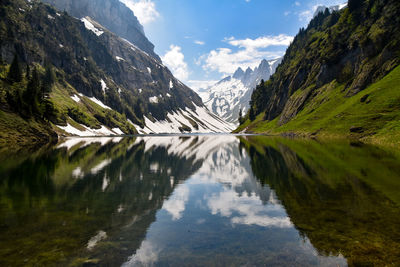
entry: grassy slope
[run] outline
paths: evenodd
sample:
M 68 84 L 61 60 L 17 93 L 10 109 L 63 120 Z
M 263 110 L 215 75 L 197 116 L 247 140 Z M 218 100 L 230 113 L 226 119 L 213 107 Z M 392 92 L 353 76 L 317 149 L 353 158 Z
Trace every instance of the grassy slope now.
M 0 72 L 0 78 L 3 78 L 0 82 L 0 147 L 10 146 L 11 147 L 34 146 L 57 139 L 56 133 L 60 135 L 71 135 L 58 128 L 52 123 L 48 123 L 42 120 L 35 118 L 24 119 L 19 114 L 12 112 L 8 106 L 5 96 L 6 91 L 18 90 L 23 91 L 27 84 L 26 77 L 22 82 L 11 85 L 5 81 L 7 67 L 2 66 Z M 115 111 L 111 110 L 105 109 L 93 102 L 88 97 L 81 97 L 81 100 L 77 103 L 70 96 L 78 94 L 76 90 L 66 82 L 64 87 L 61 83 L 56 83 L 53 88 L 50 98 L 58 111 L 58 121 L 62 122 L 66 119 L 65 123 L 67 122 L 76 128 L 82 130 L 86 129 L 80 125 L 82 124 L 94 129 L 100 128 L 102 124 L 97 118 L 101 117 L 108 120 L 108 128 L 120 128 L 125 134 L 135 133 L 136 131 L 132 125 L 127 121 L 125 116 Z M 82 114 L 77 122 L 68 116 L 68 109 L 74 108 Z
M 400 65 L 381 80 L 373 84 L 366 89 L 351 97 L 347 97 L 343 91 L 344 86 L 334 82 L 319 89 L 317 94 L 312 100 L 307 102 L 302 111 L 295 116 L 290 122 L 281 126 L 277 124 L 278 119 L 271 121 L 262 121 L 264 114 L 260 114 L 254 122 L 247 121 L 238 128 L 235 132 L 239 132 L 245 129 L 249 132 L 276 134 L 286 133 L 290 132 L 302 135 L 314 135 L 334 137 L 342 136 L 343 137 L 360 138 L 370 142 L 384 144 L 400 144 Z M 363 128 L 362 133 L 351 133 L 350 128 L 354 126 Z M 301 91 L 293 95 L 292 98 L 300 97 L 303 92 Z M 361 99 L 367 97 L 363 103 Z

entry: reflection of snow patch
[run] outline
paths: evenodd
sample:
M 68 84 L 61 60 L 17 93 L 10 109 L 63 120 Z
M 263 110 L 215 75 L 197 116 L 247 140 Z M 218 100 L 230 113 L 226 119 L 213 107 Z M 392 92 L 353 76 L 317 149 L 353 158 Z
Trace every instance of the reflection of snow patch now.
M 81 169 L 81 167 L 78 167 L 72 171 L 72 177 L 76 178 L 79 179 L 77 178 L 81 178 L 85 175 L 84 174 Z
M 111 163 L 111 159 L 106 159 L 104 160 L 97 165 L 91 169 L 91 173 L 95 175 L 96 174 L 99 172 L 105 167 Z
M 101 230 L 96 234 L 98 235 L 94 236 L 89 240 L 87 245 L 87 249 L 91 250 L 95 247 L 98 242 L 106 238 L 107 238 L 107 233 Z
M 106 174 L 104 174 L 102 188 L 103 193 L 108 186 L 110 182 L 110 181 Z

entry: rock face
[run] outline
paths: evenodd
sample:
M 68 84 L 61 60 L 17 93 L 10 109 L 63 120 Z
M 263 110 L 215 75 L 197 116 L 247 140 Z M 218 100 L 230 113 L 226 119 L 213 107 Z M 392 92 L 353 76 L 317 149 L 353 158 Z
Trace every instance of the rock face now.
M 254 114 L 265 113 L 264 120 L 271 121 L 278 118 L 278 126 L 288 123 L 301 111 L 307 103 L 313 103 L 317 106 L 322 102 L 314 99 L 333 83 L 344 88 L 340 90 L 348 97 L 353 96 L 365 89 L 371 84 L 380 80 L 400 63 L 399 52 L 400 2 L 396 0 L 378 1 L 380 0 L 362 1 L 350 0 L 347 7 L 336 11 L 332 8 L 330 12 L 319 12 L 311 21 L 306 29 L 301 29 L 289 47 L 277 71 L 265 85 L 254 91 L 252 98 Z
M 3 60 L 9 64 L 16 53 L 21 60 L 21 65 L 42 65 L 46 62 L 54 67 L 58 77 L 59 89 L 57 98 L 54 98 L 55 105 L 60 111 L 64 131 L 74 134 L 83 135 L 96 133 L 101 130 L 104 134 L 132 133 L 127 126 L 121 125 L 121 119 L 141 133 L 218 132 L 230 132 L 233 127 L 208 111 L 197 94 L 174 77 L 170 71 L 157 59 L 134 44 L 115 34 L 90 17 L 78 19 L 39 2 L 28 2 L 24 0 L 13 0 L 1 9 L 2 15 L 1 25 L 8 25 L 0 29 L 0 53 Z M 77 123 L 82 124 L 82 113 L 88 113 L 88 119 L 78 132 Z M 96 131 L 89 129 L 93 124 L 97 127 Z M 99 128 L 104 126 L 109 129 Z M 120 123 L 116 123 L 117 117 Z
M 142 26 L 131 10 L 118 0 L 41 0 L 44 2 L 52 5 L 61 11 L 65 11 L 75 17 L 80 19 L 87 16 L 101 24 L 110 31 L 134 44 L 139 48 L 159 61 L 161 61 L 158 55 L 154 51 L 154 46 L 146 37 Z
M 239 67 L 232 76 L 227 77 L 205 90 L 199 93 L 209 110 L 221 117 L 227 121 L 236 125 L 238 124 L 239 111 L 241 110 L 244 115 L 249 108 L 249 102 L 253 91 L 257 84 L 259 84 L 262 80 L 266 81 L 275 71 L 277 67 L 281 62 L 281 58 L 273 60 L 262 60 L 259 66 L 254 69 L 248 68 L 244 71 Z

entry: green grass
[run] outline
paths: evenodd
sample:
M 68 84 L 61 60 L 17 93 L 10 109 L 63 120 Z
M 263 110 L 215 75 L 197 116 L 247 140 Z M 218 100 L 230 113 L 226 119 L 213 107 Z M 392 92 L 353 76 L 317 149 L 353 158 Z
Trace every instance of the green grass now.
M 261 133 L 279 134 L 282 133 L 293 132 L 298 134 L 309 135 L 313 134 L 323 136 L 341 136 L 360 139 L 376 143 L 387 144 L 400 144 L 400 65 L 381 80 L 373 84 L 366 89 L 349 98 L 344 90 L 344 85 L 339 84 L 335 81 L 318 89 L 316 95 L 306 103 L 303 109 L 290 121 L 283 125 L 279 125 L 279 118 L 272 121 L 262 121 L 263 114 L 259 115 L 254 122 L 250 123 L 247 121 L 239 127 L 237 131 L 247 128 L 247 131 Z M 361 133 L 351 133 L 350 128 L 354 126 L 363 128 Z M 296 92 L 292 97 L 301 97 L 301 92 Z M 361 101 L 364 97 L 366 101 Z

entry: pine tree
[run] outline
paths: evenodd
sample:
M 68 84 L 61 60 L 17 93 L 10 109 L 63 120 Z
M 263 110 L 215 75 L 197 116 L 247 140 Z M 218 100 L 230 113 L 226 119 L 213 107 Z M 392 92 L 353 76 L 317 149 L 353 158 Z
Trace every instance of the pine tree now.
M 28 63 L 26 66 L 26 74 L 25 74 L 27 79 L 29 80 L 30 76 L 30 67 Z
M 7 77 L 8 81 L 12 83 L 17 82 L 21 82 L 22 80 L 22 72 L 18 61 L 18 57 L 17 54 L 15 54 L 9 70 Z
M 53 69 L 50 64 L 47 64 L 45 74 L 43 78 L 42 91 L 41 99 L 42 99 L 46 96 L 45 95 L 50 93 L 54 84 L 56 80 L 55 74 Z
M 249 112 L 249 117 L 250 121 L 254 121 L 255 117 L 255 115 L 254 111 L 253 106 L 251 106 Z
M 238 121 L 239 119 L 239 124 L 242 124 L 243 119 L 242 116 L 242 109 L 240 109 L 239 112 L 239 117 Z
M 24 92 L 23 96 L 23 100 L 26 105 L 26 108 L 25 108 L 28 113 L 28 115 L 33 115 L 31 114 L 36 113 L 39 111 L 38 106 L 38 98 L 40 91 L 40 84 L 39 75 L 35 67 L 32 72 L 32 76 L 28 83 L 26 90 Z
M 348 7 L 350 12 L 352 12 L 359 8 L 364 4 L 364 0 L 349 0 L 348 3 Z

